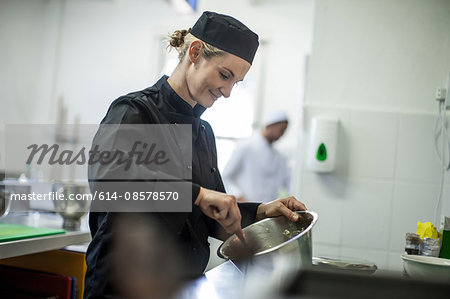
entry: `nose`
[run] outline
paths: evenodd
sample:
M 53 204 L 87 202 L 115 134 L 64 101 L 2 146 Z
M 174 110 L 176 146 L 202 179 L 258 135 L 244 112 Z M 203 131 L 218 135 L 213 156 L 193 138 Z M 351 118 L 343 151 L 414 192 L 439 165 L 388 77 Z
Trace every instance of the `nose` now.
M 220 87 L 220 91 L 225 98 L 228 98 L 230 96 L 232 89 L 234 85 L 235 84 L 228 84 L 226 85 L 221 88 Z

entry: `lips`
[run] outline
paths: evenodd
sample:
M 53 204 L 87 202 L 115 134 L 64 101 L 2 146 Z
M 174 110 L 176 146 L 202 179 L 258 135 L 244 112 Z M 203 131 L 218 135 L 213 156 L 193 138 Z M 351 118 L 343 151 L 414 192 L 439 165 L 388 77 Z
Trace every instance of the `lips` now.
M 212 96 L 213 96 L 213 100 L 216 101 L 220 96 L 217 95 L 210 91 L 209 91 Z

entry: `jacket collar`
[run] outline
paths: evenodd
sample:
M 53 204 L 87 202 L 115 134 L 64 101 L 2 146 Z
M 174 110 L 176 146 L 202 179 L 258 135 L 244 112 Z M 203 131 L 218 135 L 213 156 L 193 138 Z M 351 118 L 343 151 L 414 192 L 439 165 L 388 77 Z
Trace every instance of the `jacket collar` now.
M 175 92 L 167 81 L 168 76 L 164 75 L 164 76 L 160 78 L 156 85 L 159 85 L 162 93 L 164 97 L 170 105 L 174 107 L 179 113 L 197 118 L 201 116 L 206 109 L 206 108 L 198 104 L 193 107 L 184 100 Z

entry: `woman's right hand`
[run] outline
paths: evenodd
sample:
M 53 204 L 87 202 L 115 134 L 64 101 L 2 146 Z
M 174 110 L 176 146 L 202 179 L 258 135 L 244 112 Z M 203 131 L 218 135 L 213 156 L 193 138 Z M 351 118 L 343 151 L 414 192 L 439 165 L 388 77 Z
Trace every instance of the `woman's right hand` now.
M 223 227 L 228 234 L 233 234 L 242 235 L 241 220 L 242 216 L 238 207 L 235 196 L 203 188 L 200 188 L 199 194 L 194 204 L 200 207 L 203 213 L 215 220 Z

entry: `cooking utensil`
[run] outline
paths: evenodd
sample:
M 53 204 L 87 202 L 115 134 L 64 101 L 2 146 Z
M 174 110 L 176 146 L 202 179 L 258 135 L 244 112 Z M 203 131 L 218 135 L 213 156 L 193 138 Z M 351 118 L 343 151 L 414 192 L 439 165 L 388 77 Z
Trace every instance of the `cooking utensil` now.
M 318 268 L 329 269 L 346 272 L 350 271 L 363 274 L 363 273 L 368 274 L 372 274 L 377 270 L 377 266 L 371 262 L 355 260 L 356 259 L 345 259 L 325 257 L 313 257 L 312 259 L 313 265 L 317 266 Z
M 218 249 L 217 253 L 219 257 L 232 260 L 239 265 L 243 265 L 242 261 L 251 260 L 251 262 L 258 262 L 264 260 L 272 260 L 275 256 L 280 255 L 288 256 L 293 264 L 299 267 L 308 267 L 312 265 L 312 255 L 311 230 L 318 218 L 317 213 L 310 211 L 296 211 L 299 218 L 298 222 L 293 222 L 283 216 L 272 218 L 267 218 L 250 225 L 244 228 L 243 232 L 245 236 L 246 245 L 235 235 L 230 236 L 227 240 L 222 243 Z
M 52 190 L 58 194 L 63 194 L 63 200 L 53 200 L 55 211 L 56 212 L 63 217 L 63 228 L 69 230 L 79 230 L 81 224 L 80 220 L 89 210 L 90 205 L 91 201 L 88 196 L 90 193 L 89 187 L 86 185 L 71 183 L 55 183 Z M 83 197 L 84 195 L 84 199 L 80 199 Z

